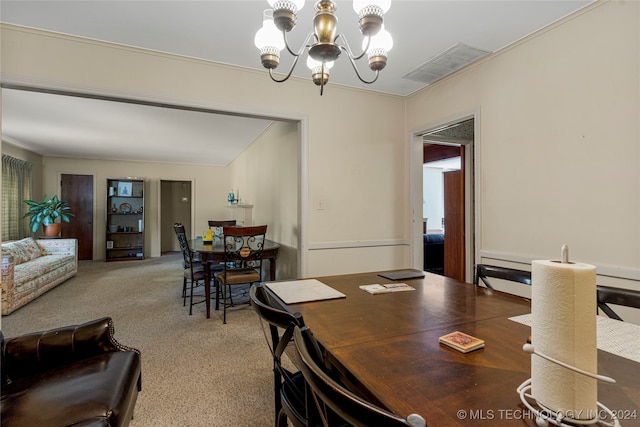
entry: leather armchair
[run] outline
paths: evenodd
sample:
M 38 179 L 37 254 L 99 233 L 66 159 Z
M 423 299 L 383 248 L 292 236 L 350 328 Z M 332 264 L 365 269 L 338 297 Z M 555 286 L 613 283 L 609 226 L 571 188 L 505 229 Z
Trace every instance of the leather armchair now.
M 139 351 L 122 345 L 115 340 L 112 319 L 106 317 L 79 325 L 67 326 L 43 332 L 32 333 L 5 340 L 0 331 L 1 347 L 1 417 L 3 425 L 14 426 L 128 426 L 132 417 L 138 393 L 141 389 L 141 360 Z

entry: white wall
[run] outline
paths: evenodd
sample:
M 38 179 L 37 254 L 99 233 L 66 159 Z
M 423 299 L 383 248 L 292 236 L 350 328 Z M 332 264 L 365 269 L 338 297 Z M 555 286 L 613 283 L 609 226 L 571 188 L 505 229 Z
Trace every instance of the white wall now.
M 404 100 L 400 97 L 329 85 L 321 98 L 317 88 L 307 79 L 292 79 L 284 84 L 274 84 L 266 73 L 199 60 L 2 24 L 1 44 L 2 80 L 7 82 L 184 104 L 229 111 L 301 120 L 301 216 L 300 225 L 303 275 L 320 275 L 333 273 L 407 267 L 411 261 L 408 240 L 409 209 L 407 188 L 408 178 L 408 150 L 404 136 Z M 194 227 L 213 213 L 203 191 L 197 185 Z M 135 165 L 135 175 L 156 176 L 162 175 L 149 164 L 151 170 Z M 172 177 L 167 175 L 164 179 L 184 179 L 201 173 L 186 173 L 181 169 Z M 151 247 L 159 246 L 151 235 Z M 347 255 L 355 254 L 357 259 L 355 263 Z M 316 209 L 321 200 L 325 209 Z M 224 193 L 230 190 L 224 185 Z
M 293 279 L 298 277 L 298 238 L 300 233 L 298 215 L 299 185 L 298 178 L 300 150 L 300 138 L 297 123 L 275 122 L 228 166 L 230 189 L 240 190 L 240 197 L 245 203 L 253 205 L 252 212 L 253 225 L 268 225 L 267 237 L 280 243 L 281 247 L 279 251 L 277 265 L 277 279 Z
M 161 255 L 161 226 L 162 214 L 160 210 L 161 180 L 184 181 L 192 181 L 193 217 L 192 228 L 193 238 L 200 231 L 208 228 L 208 221 L 213 216 L 229 215 L 225 208 L 226 200 L 225 196 L 228 185 L 227 168 L 218 167 L 140 162 L 106 161 L 101 160 L 45 157 L 43 170 L 44 182 L 44 193 L 53 194 L 59 191 L 60 174 L 92 174 L 94 178 L 94 209 L 95 215 L 94 240 L 94 259 L 105 259 L 106 193 L 106 179 L 133 176 L 145 179 L 145 257 L 156 257 Z
M 598 283 L 639 289 L 640 285 L 640 69 L 640 3 L 633 1 L 599 2 L 451 77 L 443 80 L 407 98 L 407 130 L 410 134 L 463 112 L 479 111 L 476 137 L 479 161 L 476 179 L 479 184 L 478 204 L 479 226 L 477 237 L 480 261 L 491 263 L 507 263 L 527 269 L 532 259 L 558 259 L 562 243 L 569 244 L 571 259 L 597 265 Z
M 329 85 L 323 97 L 307 79 L 294 79 L 278 86 L 261 72 L 2 24 L 2 81 L 166 101 L 301 120 L 302 155 L 301 219 L 303 276 L 405 267 L 412 263 L 409 223 L 414 211 L 421 215 L 420 197 L 412 199 L 407 189 L 416 176 L 409 176 L 409 170 L 421 170 L 421 158 L 416 168 L 410 134 L 475 110 L 477 123 L 478 242 L 479 260 L 495 260 L 526 265 L 533 258 L 556 258 L 561 244 L 569 243 L 573 260 L 594 263 L 608 284 L 637 287 L 640 279 L 640 134 L 639 31 L 640 3 L 633 1 L 598 2 L 486 59 L 407 98 L 403 98 Z M 198 206 L 196 223 L 211 214 Z

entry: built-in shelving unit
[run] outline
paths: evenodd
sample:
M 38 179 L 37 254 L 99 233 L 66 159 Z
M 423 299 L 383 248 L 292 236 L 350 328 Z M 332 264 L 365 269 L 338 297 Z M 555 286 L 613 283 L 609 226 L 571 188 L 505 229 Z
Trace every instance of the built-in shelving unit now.
M 140 260 L 144 259 L 144 181 L 137 179 L 117 179 L 107 179 L 106 246 L 106 261 L 119 261 Z

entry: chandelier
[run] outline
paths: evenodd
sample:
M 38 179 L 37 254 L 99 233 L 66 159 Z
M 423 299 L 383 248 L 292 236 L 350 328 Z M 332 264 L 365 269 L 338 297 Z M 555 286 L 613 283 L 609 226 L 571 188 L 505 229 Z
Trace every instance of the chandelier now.
M 355 56 L 344 35 L 337 33 L 338 20 L 335 14 L 337 7 L 334 1 L 322 0 L 315 2 L 315 16 L 313 20 L 313 30 L 307 36 L 301 47 L 295 51 L 288 45 L 287 34 L 296 26 L 297 14 L 304 6 L 304 0 L 267 0 L 271 8 L 264 11 L 262 27 L 257 31 L 254 41 L 256 46 L 260 51 L 262 65 L 269 70 L 269 75 L 273 81 L 280 83 L 289 79 L 302 55 L 308 48 L 307 65 L 310 70 L 313 82 L 320 87 L 320 95 L 329 79 L 329 71 L 342 52 L 346 54 L 359 80 L 367 84 L 374 83 L 387 62 L 387 55 L 393 44 L 392 37 L 384 28 L 383 17 L 389 8 L 392 0 L 353 0 L 353 7 L 359 18 L 359 28 L 363 36 L 361 53 Z M 284 78 L 280 79 L 275 78 L 272 71 L 279 66 L 281 50 L 286 49 L 294 58 L 292 66 Z M 375 73 L 369 81 L 362 77 L 355 62 L 367 55 L 369 68 Z

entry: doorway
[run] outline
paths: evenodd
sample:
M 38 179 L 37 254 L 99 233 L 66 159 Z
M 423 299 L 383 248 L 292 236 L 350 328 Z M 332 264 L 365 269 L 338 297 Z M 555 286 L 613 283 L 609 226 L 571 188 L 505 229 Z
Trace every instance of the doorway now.
M 191 181 L 161 180 L 160 191 L 160 201 L 161 253 L 180 251 L 180 247 L 176 237 L 173 225 L 176 223 L 182 223 L 185 228 L 186 235 L 191 237 L 192 199 L 192 185 Z
M 475 115 L 429 128 L 414 135 L 413 165 L 420 164 L 420 177 L 414 174 L 411 182 L 414 194 L 414 232 L 418 231 L 417 222 L 422 223 L 414 251 L 414 266 L 421 262 L 424 269 L 464 281 L 471 280 L 475 258 L 474 224 L 475 218 L 474 191 L 474 174 Z
M 465 211 L 464 196 L 464 147 L 458 144 L 445 144 L 425 142 L 424 146 L 423 183 L 424 257 L 424 270 L 460 280 L 464 280 L 465 272 L 465 254 L 464 215 Z
M 61 180 L 60 199 L 69 203 L 71 210 L 76 216 L 72 218 L 70 223 L 62 223 L 61 237 L 78 239 L 78 260 L 93 260 L 93 222 L 94 190 L 93 175 L 61 174 Z

